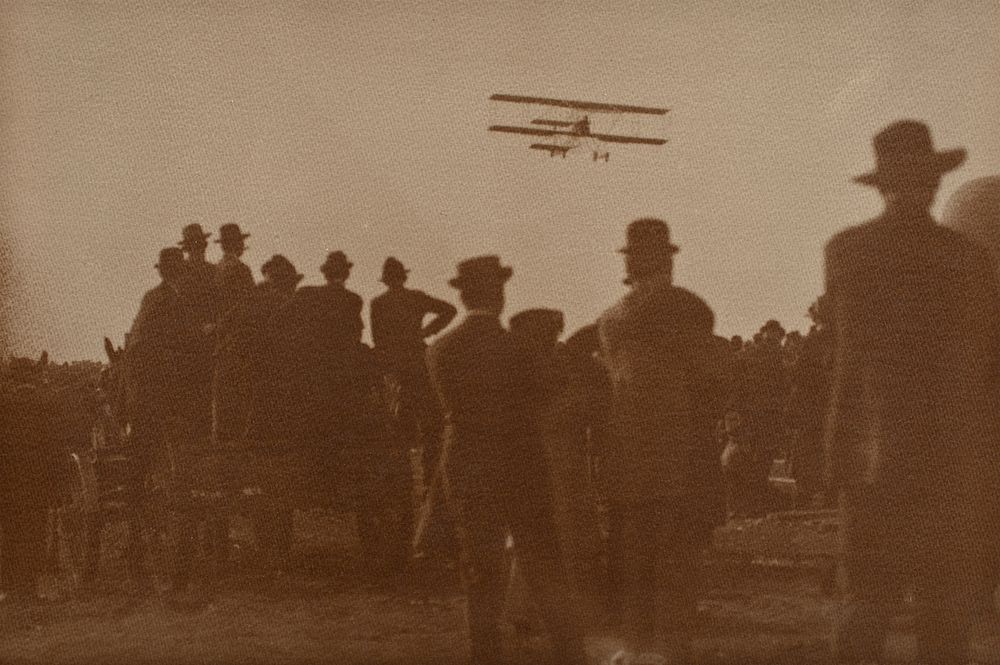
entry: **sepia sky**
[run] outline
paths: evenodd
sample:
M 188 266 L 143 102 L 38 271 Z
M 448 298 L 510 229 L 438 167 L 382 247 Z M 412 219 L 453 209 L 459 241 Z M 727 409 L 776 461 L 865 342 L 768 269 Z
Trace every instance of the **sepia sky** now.
M 356 264 L 349 286 L 368 299 L 378 293 L 381 262 L 391 254 L 411 267 L 411 285 L 458 301 L 446 284 L 458 259 L 493 252 L 514 267 L 506 313 L 537 305 L 564 309 L 570 330 L 590 321 L 623 293 L 620 247 L 628 220 L 650 215 L 666 218 L 680 247 L 676 281 L 702 295 L 716 312 L 719 334 L 752 334 L 768 317 L 805 330 L 807 306 L 822 289 L 822 244 L 837 230 L 878 213 L 879 197 L 849 180 L 872 166 L 871 137 L 883 125 L 906 116 L 928 121 L 938 147 L 967 146 L 970 160 L 945 180 L 939 204 L 966 179 L 999 173 L 1000 4 L 993 2 L 733 2 L 632 3 L 468 3 L 66 3 L 0 1 L 0 217 L 8 274 L 0 276 L 11 296 L 11 350 L 31 355 L 47 348 L 56 359 L 100 358 L 104 334 L 120 344 L 144 292 L 158 282 L 153 266 L 159 248 L 177 242 L 182 225 L 237 222 L 252 234 L 245 259 L 255 270 L 273 253 L 284 252 L 313 283 L 326 251 L 342 248 Z M 487 101 L 496 92 L 669 107 L 667 116 L 615 121 L 592 117 L 593 128 L 669 138 L 665 147 L 612 146 L 608 164 L 584 156 L 564 160 L 526 149 L 529 138 L 488 133 L 489 123 L 528 121 L 536 110 Z

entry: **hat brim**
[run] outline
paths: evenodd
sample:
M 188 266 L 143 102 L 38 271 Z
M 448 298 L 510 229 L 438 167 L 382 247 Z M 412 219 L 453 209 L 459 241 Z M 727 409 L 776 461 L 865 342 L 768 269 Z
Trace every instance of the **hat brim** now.
M 631 247 L 627 246 L 617 249 L 618 253 L 626 255 L 631 254 L 638 254 L 652 252 L 656 250 L 664 251 L 669 254 L 675 254 L 681 251 L 679 247 L 671 243 L 670 243 L 662 247 L 655 247 L 651 246 L 647 247 Z
M 890 171 L 878 170 L 863 174 L 852 179 L 856 183 L 874 187 L 887 183 L 903 181 L 910 179 L 916 174 L 941 175 L 955 169 L 965 162 L 967 155 L 967 151 L 960 148 L 917 156 L 909 160 L 904 160 Z
M 237 239 L 244 240 L 252 236 L 251 234 L 245 233 L 240 233 L 238 237 L 237 236 L 225 237 L 221 237 L 213 241 L 219 244 L 232 241 Z
M 505 284 L 513 276 L 513 269 L 508 266 L 504 266 L 496 273 L 488 277 L 482 276 L 477 276 L 476 282 L 481 283 L 489 279 L 495 280 L 498 284 Z M 448 283 L 452 287 L 460 290 L 466 288 L 470 285 L 468 276 L 458 276 L 449 280 Z
M 385 284 L 390 278 L 397 277 L 406 277 L 410 273 L 410 269 L 405 269 L 395 273 L 383 273 L 379 281 Z
M 183 247 L 196 243 L 205 243 L 212 234 L 210 233 L 205 233 L 201 239 L 193 238 L 189 238 L 183 239 L 177 243 L 178 246 Z

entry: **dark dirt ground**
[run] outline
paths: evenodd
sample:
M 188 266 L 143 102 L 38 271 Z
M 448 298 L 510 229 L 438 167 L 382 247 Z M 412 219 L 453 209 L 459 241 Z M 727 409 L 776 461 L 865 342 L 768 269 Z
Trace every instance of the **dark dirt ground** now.
M 236 523 L 233 568 L 224 580 L 213 585 L 199 584 L 182 608 L 167 604 L 163 597 L 132 594 L 125 580 L 120 551 L 110 546 L 102 566 L 102 590 L 87 600 L 76 595 L 58 578 L 47 579 L 47 601 L 27 609 L 0 602 L 0 663 L 429 663 L 454 664 L 466 662 L 463 597 L 454 571 L 424 563 L 393 583 L 372 581 L 358 555 L 353 525 L 344 517 L 314 512 L 297 515 L 295 556 L 287 573 L 279 577 L 255 572 L 254 552 L 244 524 Z M 839 609 L 831 578 L 837 519 L 828 513 L 735 522 L 718 531 L 700 607 L 702 626 L 695 650 L 698 663 L 831 663 L 828 642 Z M 984 662 L 1000 662 L 1000 623 L 985 620 L 977 627 L 976 654 Z M 905 608 L 889 641 L 888 652 L 893 662 L 913 662 L 914 648 Z M 546 663 L 547 647 L 543 637 L 520 640 L 511 629 L 508 642 L 521 663 Z M 595 635 L 589 643 L 595 664 L 605 662 L 616 646 L 611 637 Z

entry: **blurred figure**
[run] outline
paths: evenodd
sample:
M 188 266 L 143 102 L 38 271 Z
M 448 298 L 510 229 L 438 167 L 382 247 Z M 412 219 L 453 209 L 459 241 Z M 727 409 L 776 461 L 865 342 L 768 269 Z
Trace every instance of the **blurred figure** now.
M 513 273 L 493 255 L 464 260 L 450 284 L 458 290 L 469 315 L 457 327 L 433 343 L 428 352 L 430 373 L 447 419 L 444 460 L 446 494 L 457 529 L 462 552 L 461 574 L 467 592 L 472 664 L 504 663 L 499 622 L 506 588 L 506 536 L 512 535 L 519 569 L 552 634 L 557 663 L 578 664 L 586 662 L 583 643 L 569 598 L 552 511 L 550 483 L 538 420 L 537 406 L 544 401 L 536 353 L 511 338 L 498 319 L 504 307 L 504 285 Z
M 730 459 L 726 472 L 731 494 L 736 500 L 731 509 L 735 516 L 758 517 L 767 513 L 771 505 L 771 490 L 768 480 L 772 465 L 779 451 L 787 450 L 786 412 L 790 387 L 788 373 L 781 345 L 786 336 L 784 328 L 775 320 L 770 320 L 756 334 L 753 348 L 739 357 L 731 407 L 740 413 L 740 427 L 737 439 L 737 454 Z
M 208 439 L 212 431 L 214 365 L 215 357 L 215 332 L 218 315 L 217 290 L 217 267 L 206 260 L 207 240 L 212 234 L 203 231 L 199 224 L 189 224 L 182 229 L 182 239 L 178 244 L 186 255 L 186 275 L 183 281 L 182 294 L 194 315 L 201 334 L 198 350 L 202 356 L 201 370 L 194 380 L 196 389 L 200 395 L 197 405 L 198 411 L 198 436 Z
M 609 371 L 612 394 L 612 434 L 603 457 L 619 519 L 625 583 L 623 593 L 624 626 L 632 651 L 665 653 L 681 662 L 688 662 L 695 625 L 697 596 L 702 574 L 701 557 L 709 542 L 712 529 L 722 521 L 722 486 L 714 427 L 723 407 L 712 310 L 697 296 L 673 284 L 674 257 L 678 249 L 671 241 L 669 229 L 662 220 L 646 218 L 631 223 L 627 230 L 627 243 L 623 250 L 630 293 L 601 316 L 598 323 L 602 357 Z
M 962 233 L 989 251 L 995 269 L 1000 271 L 1000 176 L 988 176 L 965 183 L 952 195 L 944 209 L 942 224 Z M 990 490 L 984 493 L 984 499 L 995 499 L 984 507 L 985 514 L 992 520 L 984 532 L 986 567 L 984 588 L 974 601 L 982 612 L 995 612 L 994 594 L 1000 582 L 1000 476 L 1000 466 L 996 466 Z
M 982 587 L 981 544 L 986 521 L 982 505 L 996 464 L 997 369 L 1000 358 L 1000 311 L 995 272 L 987 252 L 957 232 L 938 225 L 929 212 L 943 175 L 964 162 L 965 150 L 935 151 L 926 124 L 901 120 L 878 133 L 874 139 L 876 170 L 854 180 L 877 188 L 886 202 L 880 217 L 837 234 L 826 246 L 826 293 L 830 303 L 835 357 L 827 432 L 829 484 L 840 492 L 844 523 L 842 560 L 847 582 L 848 606 L 835 643 L 841 662 L 878 661 L 893 609 L 907 589 L 915 587 L 917 604 L 915 622 L 920 663 L 966 663 L 970 598 Z
M 216 360 L 214 391 L 214 439 L 217 444 L 230 444 L 245 440 L 250 399 L 249 377 L 252 360 L 250 353 L 253 326 L 251 304 L 254 282 L 251 270 L 241 259 L 246 249 L 245 241 L 250 235 L 243 232 L 237 224 L 225 224 L 220 228 L 218 241 L 223 251 L 223 256 L 216 268 L 216 289 L 218 308 Z
M 194 563 L 196 526 L 190 494 L 191 475 L 199 447 L 206 444 L 197 437 L 200 426 L 197 416 L 200 394 L 196 387 L 202 360 L 200 352 L 201 337 L 192 312 L 182 294 L 187 273 L 181 249 L 174 247 L 162 250 L 156 267 L 162 279 L 159 285 L 146 293 L 128 335 L 126 344 L 128 397 L 127 411 L 141 465 L 149 476 L 151 486 L 163 491 L 170 503 L 165 507 L 170 516 L 175 549 L 171 583 L 175 591 L 187 589 Z
M 387 377 L 397 395 L 395 426 L 408 447 L 421 450 L 421 465 L 424 488 L 430 487 L 439 461 L 443 423 L 439 404 L 431 386 L 426 361 L 426 339 L 444 330 L 457 315 L 457 309 L 449 303 L 417 290 L 406 288 L 408 271 L 398 259 L 389 256 L 384 262 L 381 280 L 388 289 L 373 300 L 370 307 L 372 337 L 376 354 Z M 433 557 L 454 558 L 457 545 L 452 537 L 453 529 L 443 511 L 438 511 L 424 532 L 419 545 L 422 551 Z M 427 316 L 434 317 L 425 324 Z
M 550 309 L 529 309 L 514 315 L 509 322 L 511 336 L 534 350 L 540 360 L 543 403 L 539 404 L 541 430 L 551 479 L 553 507 L 563 558 L 576 602 L 590 627 L 599 625 L 604 614 L 604 603 L 601 594 L 605 581 L 602 572 L 602 547 L 597 509 L 597 498 L 591 470 L 591 439 L 603 428 L 606 406 L 602 400 L 600 376 L 602 370 L 587 349 L 558 343 L 564 325 L 562 312 Z
M 823 433 L 824 418 L 829 396 L 829 386 L 832 357 L 832 332 L 828 326 L 826 299 L 821 297 L 809 310 L 814 323 L 802 342 L 801 347 L 791 371 L 792 388 L 789 409 L 789 425 L 795 431 L 791 453 L 793 474 L 796 481 L 797 499 L 802 506 L 822 507 L 830 498 L 823 495 L 823 470 L 824 466 Z

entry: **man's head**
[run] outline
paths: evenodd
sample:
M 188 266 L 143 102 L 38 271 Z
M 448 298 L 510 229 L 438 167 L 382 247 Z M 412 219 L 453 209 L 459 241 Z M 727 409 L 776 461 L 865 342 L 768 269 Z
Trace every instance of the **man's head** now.
M 512 275 L 512 269 L 507 266 L 502 266 L 498 256 L 491 255 L 472 258 L 458 264 L 457 275 L 449 281 L 449 285 L 459 290 L 461 300 L 468 310 L 482 310 L 492 312 L 499 316 L 505 304 L 504 285 Z
M 219 236 L 216 242 L 220 244 L 225 253 L 237 256 L 242 256 L 246 248 L 245 241 L 250 235 L 242 232 L 238 224 L 230 223 L 220 227 Z
M 261 271 L 265 278 L 266 282 L 272 284 L 280 290 L 289 292 L 294 291 L 297 285 L 304 276 L 297 272 L 293 264 L 283 255 L 278 254 L 273 256 L 262 266 Z
M 185 253 L 194 258 L 204 258 L 207 247 L 207 240 L 212 234 L 204 232 L 200 224 L 194 223 L 184 227 L 182 231 L 182 239 L 178 244 Z
M 345 282 L 350 275 L 350 271 L 354 264 L 348 260 L 344 252 L 337 250 L 329 253 L 324 263 L 320 266 L 320 270 L 328 282 Z
M 626 272 L 625 284 L 632 284 L 655 276 L 664 275 L 672 278 L 674 254 L 680 249 L 671 242 L 669 228 L 663 220 L 652 218 L 641 218 L 629 224 L 626 233 L 627 241 L 625 246 L 618 251 L 625 256 Z
M 161 250 L 159 254 L 159 259 L 155 266 L 164 282 L 171 284 L 175 283 L 182 278 L 186 267 L 184 263 L 184 258 L 183 251 L 178 247 L 169 247 Z
M 564 329 L 564 319 L 563 314 L 560 310 L 538 308 L 522 311 L 512 317 L 509 322 L 509 329 L 512 334 L 526 341 L 539 349 L 547 351 L 555 348 Z
M 786 332 L 777 320 L 768 320 L 760 331 L 762 341 L 765 345 L 772 346 L 779 346 L 786 336 Z
M 401 262 L 394 257 L 388 257 L 383 264 L 381 281 L 389 287 L 400 287 L 405 284 L 409 272 Z
M 924 123 L 911 120 L 903 120 L 886 127 L 874 137 L 873 142 L 876 160 L 876 170 L 853 179 L 858 183 L 876 187 L 889 205 L 915 211 L 926 211 L 933 203 L 942 176 L 964 162 L 967 152 L 963 149 L 954 149 L 940 152 L 934 150 L 929 129 Z

